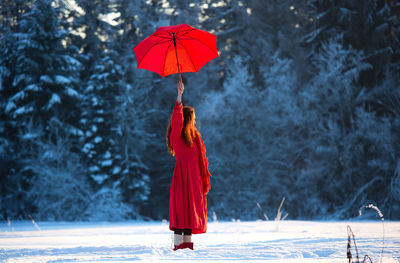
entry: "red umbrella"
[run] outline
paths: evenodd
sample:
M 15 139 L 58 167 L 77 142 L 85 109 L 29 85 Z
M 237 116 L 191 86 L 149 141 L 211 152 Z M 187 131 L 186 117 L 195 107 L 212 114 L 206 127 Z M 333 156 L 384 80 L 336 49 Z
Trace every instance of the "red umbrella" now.
M 196 72 L 208 62 L 218 56 L 216 44 L 216 36 L 205 31 L 194 28 L 186 24 L 158 28 L 153 34 L 142 41 L 133 49 L 137 58 L 137 67 L 149 70 L 159 74 L 163 77 L 176 73 L 191 72 Z

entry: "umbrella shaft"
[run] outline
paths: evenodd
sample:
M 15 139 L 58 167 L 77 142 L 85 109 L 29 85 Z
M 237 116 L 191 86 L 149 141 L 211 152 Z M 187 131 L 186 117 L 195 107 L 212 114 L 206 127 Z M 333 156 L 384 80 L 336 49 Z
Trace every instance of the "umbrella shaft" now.
M 173 35 L 173 39 L 175 51 L 176 58 L 177 64 L 177 66 L 179 74 L 182 72 L 180 72 L 179 61 L 177 51 L 176 41 L 175 34 L 176 33 L 172 33 Z

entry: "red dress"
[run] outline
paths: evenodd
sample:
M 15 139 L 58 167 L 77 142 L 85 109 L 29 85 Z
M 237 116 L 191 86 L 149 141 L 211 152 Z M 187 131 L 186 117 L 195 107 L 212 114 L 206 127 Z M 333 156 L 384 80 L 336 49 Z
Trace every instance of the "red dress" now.
M 209 180 L 207 185 L 205 178 L 202 178 L 201 169 L 202 171 L 202 152 L 205 158 L 205 148 L 200 136 L 198 132 L 197 140 L 193 143 L 191 147 L 187 146 L 181 136 L 181 132 L 183 127 L 183 118 L 182 105 L 176 103 L 173 110 L 173 114 L 171 120 L 171 124 L 170 143 L 173 148 L 175 153 L 176 163 L 170 189 L 170 230 L 181 229 L 192 229 L 193 234 L 205 233 L 207 229 L 207 202 L 206 197 L 209 187 Z

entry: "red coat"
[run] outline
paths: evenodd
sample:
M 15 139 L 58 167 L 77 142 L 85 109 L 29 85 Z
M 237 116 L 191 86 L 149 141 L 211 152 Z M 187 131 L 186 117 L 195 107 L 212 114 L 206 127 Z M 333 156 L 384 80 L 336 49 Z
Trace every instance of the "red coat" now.
M 182 105 L 176 103 L 173 110 L 173 114 L 171 120 L 171 124 L 170 143 L 173 148 L 175 153 L 176 163 L 170 189 L 170 230 L 179 229 L 192 229 L 193 234 L 205 233 L 207 229 L 207 202 L 206 197 L 209 187 L 208 169 L 203 167 L 208 165 L 205 155 L 205 148 L 199 133 L 196 141 L 191 147 L 187 146 L 181 136 L 181 132 L 183 127 L 183 118 Z M 202 176 L 201 171 L 207 170 L 207 176 Z

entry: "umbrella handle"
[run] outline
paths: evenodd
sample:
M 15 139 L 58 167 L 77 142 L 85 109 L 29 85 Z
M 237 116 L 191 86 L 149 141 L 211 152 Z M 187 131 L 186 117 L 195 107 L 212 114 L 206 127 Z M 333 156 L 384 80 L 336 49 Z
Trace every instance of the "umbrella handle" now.
M 176 39 L 175 34 L 176 33 L 172 33 L 173 35 L 173 40 L 175 51 L 177 66 L 179 74 L 179 80 L 181 83 L 182 79 L 181 76 L 181 72 L 179 62 L 177 51 Z

